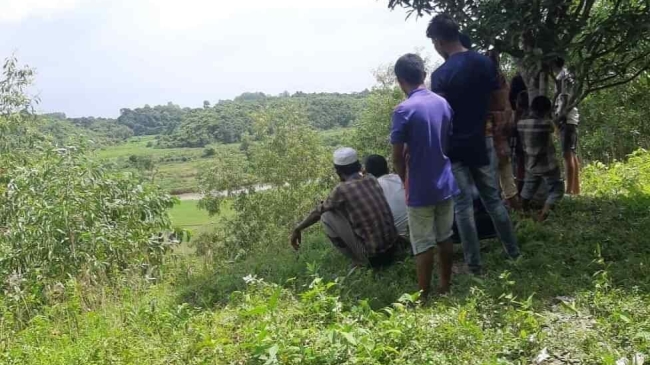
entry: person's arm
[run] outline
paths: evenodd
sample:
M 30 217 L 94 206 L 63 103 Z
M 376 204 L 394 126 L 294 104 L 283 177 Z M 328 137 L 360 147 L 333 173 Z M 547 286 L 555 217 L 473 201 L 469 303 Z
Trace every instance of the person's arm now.
M 406 181 L 406 168 L 405 145 L 407 141 L 408 130 L 407 132 L 408 125 L 408 121 L 404 115 L 400 110 L 400 106 L 398 106 L 393 113 L 392 119 L 391 136 L 391 143 L 393 146 L 392 158 L 395 170 L 403 183 Z
M 557 109 L 557 106 L 560 101 L 560 98 L 562 86 L 562 82 L 556 78 L 555 81 L 555 93 L 553 99 L 553 103 L 554 109 Z
M 296 250 L 300 249 L 301 241 L 301 232 L 310 227 L 319 221 L 323 213 L 329 211 L 339 208 L 343 203 L 342 197 L 340 195 L 338 188 L 335 188 L 325 201 L 323 202 L 317 207 L 301 222 L 295 227 L 290 237 L 291 246 Z
M 404 183 L 406 180 L 406 168 L 405 149 L 405 145 L 402 143 L 396 143 L 398 144 L 393 144 L 392 157 L 395 171 L 402 181 Z
M 290 240 L 292 247 L 296 250 L 300 249 L 301 241 L 302 237 L 301 236 L 302 231 L 308 228 L 313 225 L 319 221 L 321 216 L 320 207 L 318 207 L 311 212 L 304 220 L 295 227 L 291 235 Z

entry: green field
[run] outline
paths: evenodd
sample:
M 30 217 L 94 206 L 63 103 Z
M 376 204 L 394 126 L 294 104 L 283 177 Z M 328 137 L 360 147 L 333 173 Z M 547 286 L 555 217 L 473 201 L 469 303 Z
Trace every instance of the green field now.
M 234 153 L 238 153 L 239 144 L 220 145 L 218 144 L 206 146 L 205 148 L 184 148 L 162 149 L 150 147 L 156 140 L 156 136 L 144 136 L 140 137 L 133 137 L 124 143 L 112 146 L 96 151 L 97 158 L 114 162 L 126 169 L 131 169 L 127 163 L 131 156 L 144 157 L 150 157 L 156 165 L 154 171 L 144 171 L 145 176 L 153 177 L 154 182 L 170 193 L 175 194 L 193 193 L 199 191 L 197 176 L 202 166 L 209 164 L 215 157 L 204 157 L 204 151 L 209 148 L 213 148 L 218 152 L 226 151 Z
M 164 156 L 169 156 L 181 154 L 186 155 L 193 155 L 200 156 L 204 148 L 188 148 L 166 149 L 162 149 L 147 147 L 147 143 L 155 143 L 156 139 L 156 136 L 142 136 L 140 137 L 134 137 L 125 142 L 125 143 L 112 146 L 102 149 L 97 152 L 98 157 L 104 159 L 111 159 L 123 157 L 127 158 L 132 155 L 141 156 L 145 156 L 146 155 L 155 157 Z
M 238 143 L 224 145 L 220 144 L 209 145 L 204 148 L 184 148 L 162 149 L 150 147 L 156 142 L 156 136 L 141 136 L 132 138 L 124 143 L 112 146 L 96 151 L 97 157 L 104 160 L 112 161 L 126 169 L 131 169 L 128 165 L 128 160 L 131 156 L 144 157 L 151 157 L 156 166 L 155 170 L 154 182 L 173 195 L 200 192 L 197 179 L 200 170 L 216 157 L 204 157 L 204 151 L 209 148 L 214 148 L 217 152 L 240 153 Z M 352 128 L 338 128 L 319 132 L 325 145 L 332 147 L 339 145 L 350 132 Z M 146 176 L 152 177 L 153 172 L 145 172 Z
M 230 204 L 223 204 L 221 212 L 218 215 L 211 217 L 208 212 L 199 208 L 197 200 L 186 200 L 182 201 L 170 210 L 170 217 L 174 225 L 193 232 L 207 231 L 214 227 L 222 219 L 231 216 L 233 213 Z

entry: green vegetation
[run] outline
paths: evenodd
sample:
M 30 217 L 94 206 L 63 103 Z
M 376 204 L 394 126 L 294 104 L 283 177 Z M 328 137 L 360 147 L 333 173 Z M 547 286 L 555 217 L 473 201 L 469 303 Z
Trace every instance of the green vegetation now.
M 316 231 L 299 254 L 292 253 L 285 241 L 259 241 L 258 248 L 230 263 L 187 257 L 165 263 L 161 282 L 153 286 L 131 277 L 108 293 L 70 281 L 56 305 L 18 332 L 3 330 L 3 363 L 11 364 L 128 363 L 171 363 L 186 364 L 223 363 L 286 363 L 327 364 L 342 363 L 529 364 L 546 352 L 550 357 L 546 363 L 583 363 L 614 364 L 619 360 L 650 352 L 649 273 L 650 251 L 645 243 L 648 232 L 647 197 L 639 194 L 618 195 L 603 192 L 564 202 L 545 225 L 519 218 L 518 232 L 526 258 L 512 265 L 504 261 L 495 241 L 486 247 L 487 276 L 479 280 L 458 274 L 452 294 L 422 307 L 413 304 L 417 295 L 402 295 L 416 291 L 414 267 L 411 259 L 378 273 L 360 269 L 348 276 L 347 264 Z M 617 171 L 587 175 L 586 187 L 609 185 L 612 192 L 618 181 Z M 637 166 L 650 166 L 650 153 L 639 153 Z
M 160 139 L 158 146 L 163 148 L 186 147 L 203 147 L 214 142 L 225 143 L 241 142 L 243 136 L 252 132 L 253 119 L 256 113 L 262 113 L 266 110 L 280 109 L 288 105 L 298 105 L 306 111 L 311 125 L 315 128 L 325 130 L 334 128 L 347 127 L 356 119 L 362 107 L 367 93 L 345 94 L 307 94 L 299 92 L 292 95 L 283 95 L 276 97 L 264 95 L 263 93 L 250 93 L 237 97 L 233 100 L 220 101 L 212 107 L 204 103 L 204 108 L 189 110 L 183 116 L 180 126 Z
M 92 141 L 89 145 L 95 148 L 99 148 L 122 142 L 134 135 L 131 129 L 117 123 L 114 119 L 88 117 L 78 118 L 67 118 L 64 113 L 51 113 L 37 116 L 35 126 L 40 132 L 51 137 L 53 142 L 58 145 L 77 144 L 79 140 Z
M 59 148 L 39 133 L 37 121 L 29 115 L 31 100 L 25 93 L 31 82 L 32 72 L 29 68 L 20 68 L 14 59 L 8 59 L 3 68 L 3 77 L 0 81 L 0 99 L 2 106 L 0 121 L 0 213 L 0 277 L 3 295 L 0 299 L 0 311 L 2 315 L 2 331 L 24 327 L 60 294 L 63 283 L 73 278 L 81 280 L 86 284 L 109 285 L 125 272 L 140 272 L 154 277 L 171 245 L 164 238 L 163 233 L 172 229 L 166 211 L 173 206 L 174 200 L 154 186 L 141 183 L 129 175 L 105 167 L 89 159 L 82 146 Z
M 583 139 L 583 153 L 595 162 L 584 168 L 584 196 L 564 200 L 544 224 L 514 215 L 524 256 L 516 262 L 505 261 L 497 241 L 484 242 L 486 276 L 478 278 L 463 274 L 461 252 L 455 256 L 460 273 L 454 277 L 452 294 L 421 303 L 416 292 L 415 267 L 412 257 L 383 270 L 349 269 L 349 263 L 334 250 L 318 228 L 306 231 L 302 249 L 295 253 L 286 242 L 291 227 L 323 198 L 336 181 L 331 170 L 331 149 L 340 144 L 352 145 L 362 153 L 387 153 L 390 112 L 403 97 L 388 75 L 378 75 L 379 86 L 359 94 L 297 94 L 274 97 L 247 92 L 232 100 L 193 109 L 172 105 L 122 110 L 117 121 L 82 118 L 76 121 L 59 114 L 32 118 L 28 90 L 33 73 L 9 60 L 0 81 L 0 364 L 548 364 L 569 363 L 618 365 L 650 354 L 650 248 L 646 243 L 650 232 L 650 153 L 639 149 L 647 144 L 642 122 L 647 115 L 648 74 L 642 72 L 635 83 L 588 95 L 583 126 L 595 125 Z M 608 140 L 608 114 L 618 102 L 629 107 L 618 109 L 616 138 Z M 200 201 L 177 201 L 163 191 L 204 193 Z M 116 132 L 118 137 L 90 147 L 87 140 Z M 186 236 L 172 226 L 192 231 L 192 241 L 178 245 Z M 503 25 L 509 33 L 521 20 Z M 622 38 L 630 39 L 625 25 Z M 619 40 L 606 38 L 605 45 Z
M 524 1 L 498 0 L 471 3 L 453 0 L 387 0 L 389 8 L 404 7 L 417 14 L 446 13 L 458 22 L 462 32 L 466 33 L 481 50 L 493 49 L 511 57 L 526 82 L 530 97 L 548 93 L 547 86 L 554 81 L 547 76 L 558 56 L 565 58 L 574 78 L 575 85 L 572 93 L 559 114 L 565 115 L 592 93 L 625 84 L 650 70 L 650 27 L 639 27 L 638 24 L 650 24 L 650 5 L 647 1 L 631 0 L 550 0 L 531 2 Z
M 199 207 L 198 199 L 196 200 L 184 200 L 174 206 L 169 212 L 171 221 L 176 226 L 194 232 L 200 232 L 209 231 L 215 228 L 215 225 L 219 223 L 220 220 L 232 217 L 232 208 L 226 202 L 221 210 L 219 216 L 212 216 L 206 211 Z
M 650 90 L 650 72 L 646 72 L 630 83 L 613 89 L 602 90 L 587 97 L 579 109 L 585 127 L 581 129 L 581 153 L 586 160 L 610 163 L 616 160 L 623 160 L 637 148 L 650 149 L 650 126 L 647 121 L 650 120 L 650 100 L 647 95 Z

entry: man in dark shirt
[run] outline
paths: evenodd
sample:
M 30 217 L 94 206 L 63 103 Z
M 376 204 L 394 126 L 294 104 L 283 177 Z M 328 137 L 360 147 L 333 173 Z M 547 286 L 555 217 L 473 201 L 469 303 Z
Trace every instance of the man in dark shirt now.
M 477 274 L 481 273 L 480 245 L 474 218 L 472 188 L 475 183 L 482 200 L 508 255 L 512 258 L 518 257 L 520 253 L 508 212 L 500 198 L 496 173 L 490 163 L 490 155 L 495 153 L 493 148 L 488 149 L 485 140 L 485 124 L 488 114 L 491 94 L 499 89 L 497 67 L 486 57 L 464 47 L 459 40 L 459 26 L 449 15 L 441 14 L 433 18 L 427 30 L 427 36 L 431 38 L 437 51 L 447 61 L 432 74 L 431 81 L 432 90 L 445 98 L 451 106 L 454 112 L 452 135 L 448 155 L 452 162 L 453 172 L 461 192 L 455 199 L 455 207 L 456 221 L 463 244 L 465 259 L 471 271 Z
M 299 249 L 301 242 L 301 232 L 321 220 L 326 233 L 335 247 L 346 256 L 353 260 L 354 264 L 358 266 L 369 265 L 373 267 L 382 266 L 391 263 L 397 251 L 398 235 L 390 208 L 380 185 L 376 179 L 370 175 L 362 176 L 360 163 L 355 150 L 351 148 L 341 148 L 334 152 L 334 167 L 341 181 L 332 191 L 326 200 L 317 206 L 294 230 L 289 241 L 295 250 Z

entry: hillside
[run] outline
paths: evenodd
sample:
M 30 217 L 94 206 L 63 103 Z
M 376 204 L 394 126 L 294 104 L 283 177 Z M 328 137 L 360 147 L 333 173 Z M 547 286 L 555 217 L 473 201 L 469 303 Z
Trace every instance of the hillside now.
M 305 110 L 312 126 L 317 129 L 324 130 L 348 127 L 358 118 L 369 92 L 365 91 L 360 93 L 347 94 L 335 93 L 314 93 L 310 94 L 298 92 L 291 95 L 287 93 L 279 96 L 266 95 L 262 93 L 245 93 L 236 97 L 232 100 L 220 100 L 212 106 L 209 101 L 204 101 L 202 108 L 183 108 L 170 102 L 166 105 L 148 106 L 132 109 L 124 108 L 120 110 L 120 116 L 116 119 L 88 117 L 78 118 L 69 118 L 63 113 L 53 113 L 41 115 L 45 132 L 63 140 L 74 135 L 82 135 L 101 141 L 100 146 L 122 142 L 133 136 L 159 136 L 150 146 L 158 148 L 199 148 L 218 143 L 223 144 L 237 143 L 247 136 L 254 135 L 253 120 L 255 114 L 270 109 L 277 109 L 289 104 L 298 105 Z
M 318 232 L 313 232 L 300 255 L 293 254 L 285 241 L 267 242 L 263 250 L 232 262 L 214 261 L 201 257 L 174 258 L 166 262 L 162 281 L 150 286 L 133 277 L 111 292 L 86 287 L 83 282 L 73 282 L 55 307 L 31 321 L 25 329 L 3 338 L 3 364 L 135 363 L 222 364 L 230 363 L 247 364 L 293 363 L 298 364 L 382 363 L 401 364 L 427 363 L 444 364 L 560 364 L 571 363 L 612 364 L 650 354 L 650 313 L 648 306 L 650 283 L 650 249 L 645 238 L 650 234 L 647 196 L 650 154 L 642 152 L 629 163 L 609 168 L 591 166 L 586 172 L 586 196 L 565 201 L 544 225 L 518 216 L 518 233 L 525 257 L 513 265 L 502 260 L 498 244 L 489 241 L 484 250 L 489 273 L 481 280 L 457 275 L 452 294 L 423 306 L 416 305 L 415 287 L 413 262 L 410 258 L 380 273 L 360 269 L 348 275 L 347 266 Z M 622 171 L 636 171 L 632 190 L 615 191 Z

